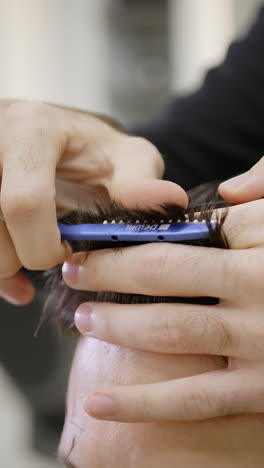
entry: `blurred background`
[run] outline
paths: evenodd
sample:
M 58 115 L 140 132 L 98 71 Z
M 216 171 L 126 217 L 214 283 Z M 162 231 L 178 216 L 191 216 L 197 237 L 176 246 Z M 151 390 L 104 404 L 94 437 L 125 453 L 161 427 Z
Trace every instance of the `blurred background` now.
M 46 101 L 103 113 L 113 116 L 127 126 L 144 122 L 160 110 L 172 94 L 190 93 L 200 85 L 207 69 L 220 63 L 224 58 L 230 42 L 244 35 L 254 20 L 258 9 L 263 2 L 259 0 L 15 0 L 0 0 L 0 99 L 15 98 Z M 1 416 L 0 439 L 0 466 L 14 468 L 56 467 L 56 448 L 63 419 L 64 405 L 67 377 L 74 345 L 58 337 L 49 325 L 44 326 L 37 339 L 33 337 L 43 302 L 43 292 L 39 292 L 33 304 L 28 307 L 16 308 L 1 302 L 0 357 L 0 404 Z

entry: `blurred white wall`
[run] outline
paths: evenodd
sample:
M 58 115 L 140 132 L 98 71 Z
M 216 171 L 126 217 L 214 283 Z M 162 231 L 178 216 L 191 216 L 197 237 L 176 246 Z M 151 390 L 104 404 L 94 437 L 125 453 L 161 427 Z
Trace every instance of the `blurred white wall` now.
M 80 0 L 0 0 L 0 98 L 7 97 L 16 97 L 56 102 L 99 111 L 108 111 L 108 95 L 105 77 L 108 66 L 107 59 L 107 31 L 105 23 L 105 0 L 88 1 Z
M 0 97 L 15 97 L 62 101 L 64 92 L 63 85 L 63 57 L 62 53 L 63 45 L 63 27 L 62 2 L 58 0 L 0 0 L 0 64 L 1 68 L 0 81 Z
M 31 448 L 32 441 L 31 434 L 32 429 L 30 408 L 28 404 L 18 392 L 13 383 L 0 364 L 0 407 L 1 419 L 0 442 L 0 464 L 1 468 L 58 468 L 59 466 L 55 461 L 41 455 L 33 452 Z
M 264 0 L 169 0 L 170 55 L 171 65 L 171 88 L 173 92 L 181 93 L 190 92 L 201 84 L 204 74 L 209 68 L 218 64 L 224 59 L 227 49 L 231 41 L 246 30 L 254 19 L 257 9 Z
M 114 50 L 113 32 L 109 26 L 109 6 L 118 6 L 129 7 L 124 0 L 0 0 L 0 97 L 15 97 L 49 101 L 107 113 L 111 112 L 111 106 L 115 109 L 119 109 L 118 105 L 113 104 L 113 90 L 110 83 L 116 74 L 116 83 L 125 82 L 126 57 L 121 55 L 118 66 L 112 59 L 118 55 Z M 199 85 L 206 70 L 221 61 L 231 40 L 247 28 L 261 0 L 168 0 L 169 8 L 168 12 L 170 36 L 170 79 L 171 91 L 182 92 L 190 91 Z M 139 18 L 144 18 L 143 11 L 148 2 L 133 2 Z M 132 112 L 136 118 L 141 111 L 144 119 L 144 109 L 133 110 L 127 98 L 127 115 Z M 151 20 L 153 8 L 145 18 Z M 133 86 L 128 86 L 127 91 L 133 93 Z M 128 40 L 127 51 L 132 47 Z M 133 106 L 138 104 L 133 97 Z M 122 115 L 125 120 L 125 108 Z
M 211 66 L 216 64 L 222 60 L 226 50 L 234 35 L 234 24 L 232 4 L 232 0 L 170 0 L 170 48 L 172 68 L 171 85 L 173 91 L 182 92 L 188 91 L 200 84 L 204 72 Z
M 233 0 L 234 8 L 234 14 L 236 25 L 238 35 L 244 34 L 248 27 L 249 23 L 253 21 L 257 13 L 260 6 L 264 4 L 263 0 Z
M 68 105 L 75 106 L 79 108 L 92 110 L 105 113 L 109 113 L 110 105 L 108 81 L 109 71 L 109 63 L 108 44 L 109 40 L 107 26 L 107 10 L 106 8 L 108 0 L 65 0 L 60 4 L 63 4 L 65 22 L 64 23 L 64 75 L 63 80 L 65 91 L 64 102 Z

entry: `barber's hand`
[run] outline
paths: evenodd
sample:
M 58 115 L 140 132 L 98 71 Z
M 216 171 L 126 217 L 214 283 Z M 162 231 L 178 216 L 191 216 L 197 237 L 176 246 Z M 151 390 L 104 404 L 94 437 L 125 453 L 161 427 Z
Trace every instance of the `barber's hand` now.
M 57 216 L 61 216 L 79 207 L 89 208 L 104 197 L 117 199 L 127 207 L 136 207 L 135 201 L 139 199 L 142 206 L 149 198 L 154 205 L 161 187 L 165 190 L 167 203 L 178 201 L 178 205 L 187 206 L 187 194 L 178 186 L 169 182 L 155 180 L 163 175 L 163 160 L 155 147 L 145 140 L 127 135 L 118 127 L 106 119 L 82 112 L 39 103 L 1 101 L 0 106 L 0 150 L 1 196 L 0 247 L 1 251 L 0 274 L 0 296 L 16 304 L 22 304 L 30 301 L 35 293 L 30 282 L 18 272 L 22 266 L 32 270 L 49 268 L 64 261 L 72 252 L 67 242 L 62 242 L 57 224 Z
M 159 243 L 124 248 L 121 255 L 111 249 L 90 252 L 85 261 L 82 253 L 75 254 L 69 262 L 64 265 L 64 277 L 70 286 L 77 289 L 100 291 L 113 291 L 164 296 L 196 297 L 210 296 L 220 298 L 220 304 L 212 306 L 180 304 L 119 305 L 109 303 L 85 303 L 79 307 L 75 316 L 75 322 L 80 332 L 118 345 L 160 353 L 224 355 L 228 357 L 228 368 L 167 382 L 145 385 L 116 387 L 97 391 L 89 395 L 85 405 L 88 413 L 97 418 L 128 422 L 143 421 L 192 420 L 234 414 L 264 412 L 264 228 L 264 201 L 260 200 L 230 208 L 224 227 L 232 250 Z M 113 401 L 112 409 L 108 400 L 99 398 L 105 396 Z
M 264 157 L 262 157 L 250 170 L 242 174 L 220 184 L 219 188 L 219 192 L 222 197 L 227 201 L 233 204 L 243 203 L 259 199 L 264 197 Z

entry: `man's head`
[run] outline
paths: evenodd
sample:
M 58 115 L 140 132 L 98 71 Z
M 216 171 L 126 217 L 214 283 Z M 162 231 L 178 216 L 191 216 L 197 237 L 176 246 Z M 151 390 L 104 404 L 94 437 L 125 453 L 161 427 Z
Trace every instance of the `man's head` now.
M 189 376 L 225 367 L 227 362 L 222 356 L 181 356 L 137 351 L 103 342 L 91 337 L 81 337 L 78 343 L 69 381 L 65 424 L 60 446 L 61 457 L 79 468 L 105 468 L 110 466 L 114 468 L 155 468 L 175 466 L 202 468 L 213 466 L 221 468 L 229 467 L 232 459 L 232 467 L 244 467 L 244 460 L 240 453 L 243 448 L 247 448 L 250 453 L 256 448 L 256 454 L 260 444 L 259 430 L 260 422 L 252 418 L 237 418 L 188 423 L 168 423 L 128 424 L 94 420 L 84 411 L 84 400 L 91 391 L 114 385 L 145 384 L 171 380 Z M 190 299 L 181 298 L 120 294 L 113 292 L 101 293 L 74 291 L 67 287 L 63 281 L 59 269 L 51 273 L 51 282 L 53 286 L 53 299 L 57 302 L 56 319 L 65 331 L 74 331 L 74 311 L 81 302 L 92 300 L 104 300 L 121 303 L 160 302 L 217 303 L 217 299 L 207 298 Z M 99 222 L 106 218 L 119 219 L 145 219 L 150 213 L 143 212 L 129 213 L 115 206 L 108 211 L 98 214 L 77 213 L 67 222 Z M 228 244 L 222 232 L 225 215 L 221 215 L 216 231 L 212 231 L 205 245 L 214 247 L 227 248 Z M 190 217 L 197 211 L 201 212 L 200 216 L 209 221 L 213 205 L 201 208 L 201 189 L 196 194 L 191 194 L 191 207 L 188 211 Z M 181 218 L 183 214 L 177 207 L 170 207 L 161 214 L 151 212 L 151 218 Z M 75 246 L 76 250 L 88 251 L 97 248 L 106 248 L 110 245 L 90 243 Z
M 77 211 L 62 220 L 67 224 L 101 223 L 105 220 L 111 220 L 133 223 L 137 222 L 150 224 L 159 223 L 160 221 L 169 222 L 169 220 L 187 222 L 196 219 L 207 222 L 209 229 L 209 238 L 195 241 L 184 242 L 187 244 L 223 248 L 228 248 L 228 242 L 223 232 L 222 227 L 227 213 L 223 212 L 218 216 L 216 229 L 211 229 L 210 222 L 214 208 L 224 204 L 217 193 L 217 184 L 206 184 L 206 186 L 200 186 L 188 193 L 190 202 L 189 207 L 186 211 L 176 205 L 162 206 L 160 211 L 148 210 L 139 210 L 129 211 L 123 207 L 114 203 L 108 206 L 98 207 L 96 212 Z M 76 309 L 82 302 L 95 301 L 103 301 L 128 304 L 133 303 L 185 302 L 211 304 L 217 301 L 211 298 L 195 299 L 187 298 L 134 295 L 115 292 L 108 292 L 76 291 L 67 286 L 62 277 L 60 265 L 46 273 L 46 286 L 50 288 L 50 293 L 47 303 L 56 319 L 57 323 L 64 333 L 77 333 L 74 324 L 74 313 Z M 122 249 L 134 243 L 88 241 L 72 242 L 73 250 L 88 252 L 93 250 L 109 248 Z M 45 307 L 44 318 L 47 313 L 48 307 Z

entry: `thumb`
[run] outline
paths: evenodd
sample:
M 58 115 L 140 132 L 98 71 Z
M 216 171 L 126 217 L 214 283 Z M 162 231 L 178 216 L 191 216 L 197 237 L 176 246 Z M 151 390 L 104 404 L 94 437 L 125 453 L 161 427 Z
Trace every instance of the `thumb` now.
M 172 182 L 164 180 L 150 179 L 140 179 L 134 182 L 125 180 L 119 182 L 118 187 L 115 188 L 110 195 L 116 202 L 119 202 L 128 209 L 155 209 L 159 210 L 161 205 L 166 205 L 175 204 L 186 209 L 188 205 L 188 196 L 182 187 Z
M 262 157 L 250 170 L 223 183 L 219 187 L 219 192 L 223 199 L 231 203 L 237 204 L 242 203 L 248 202 L 259 199 L 264 197 L 264 157 Z
M 164 171 L 164 161 L 158 149 L 148 141 L 141 138 L 127 136 L 119 137 L 111 148 L 112 158 L 113 175 L 111 179 L 106 180 L 105 184 L 111 199 L 120 203 L 128 209 L 159 209 L 160 205 L 167 204 L 175 204 L 186 209 L 188 205 L 188 198 L 185 190 L 175 183 L 163 180 L 160 180 Z

